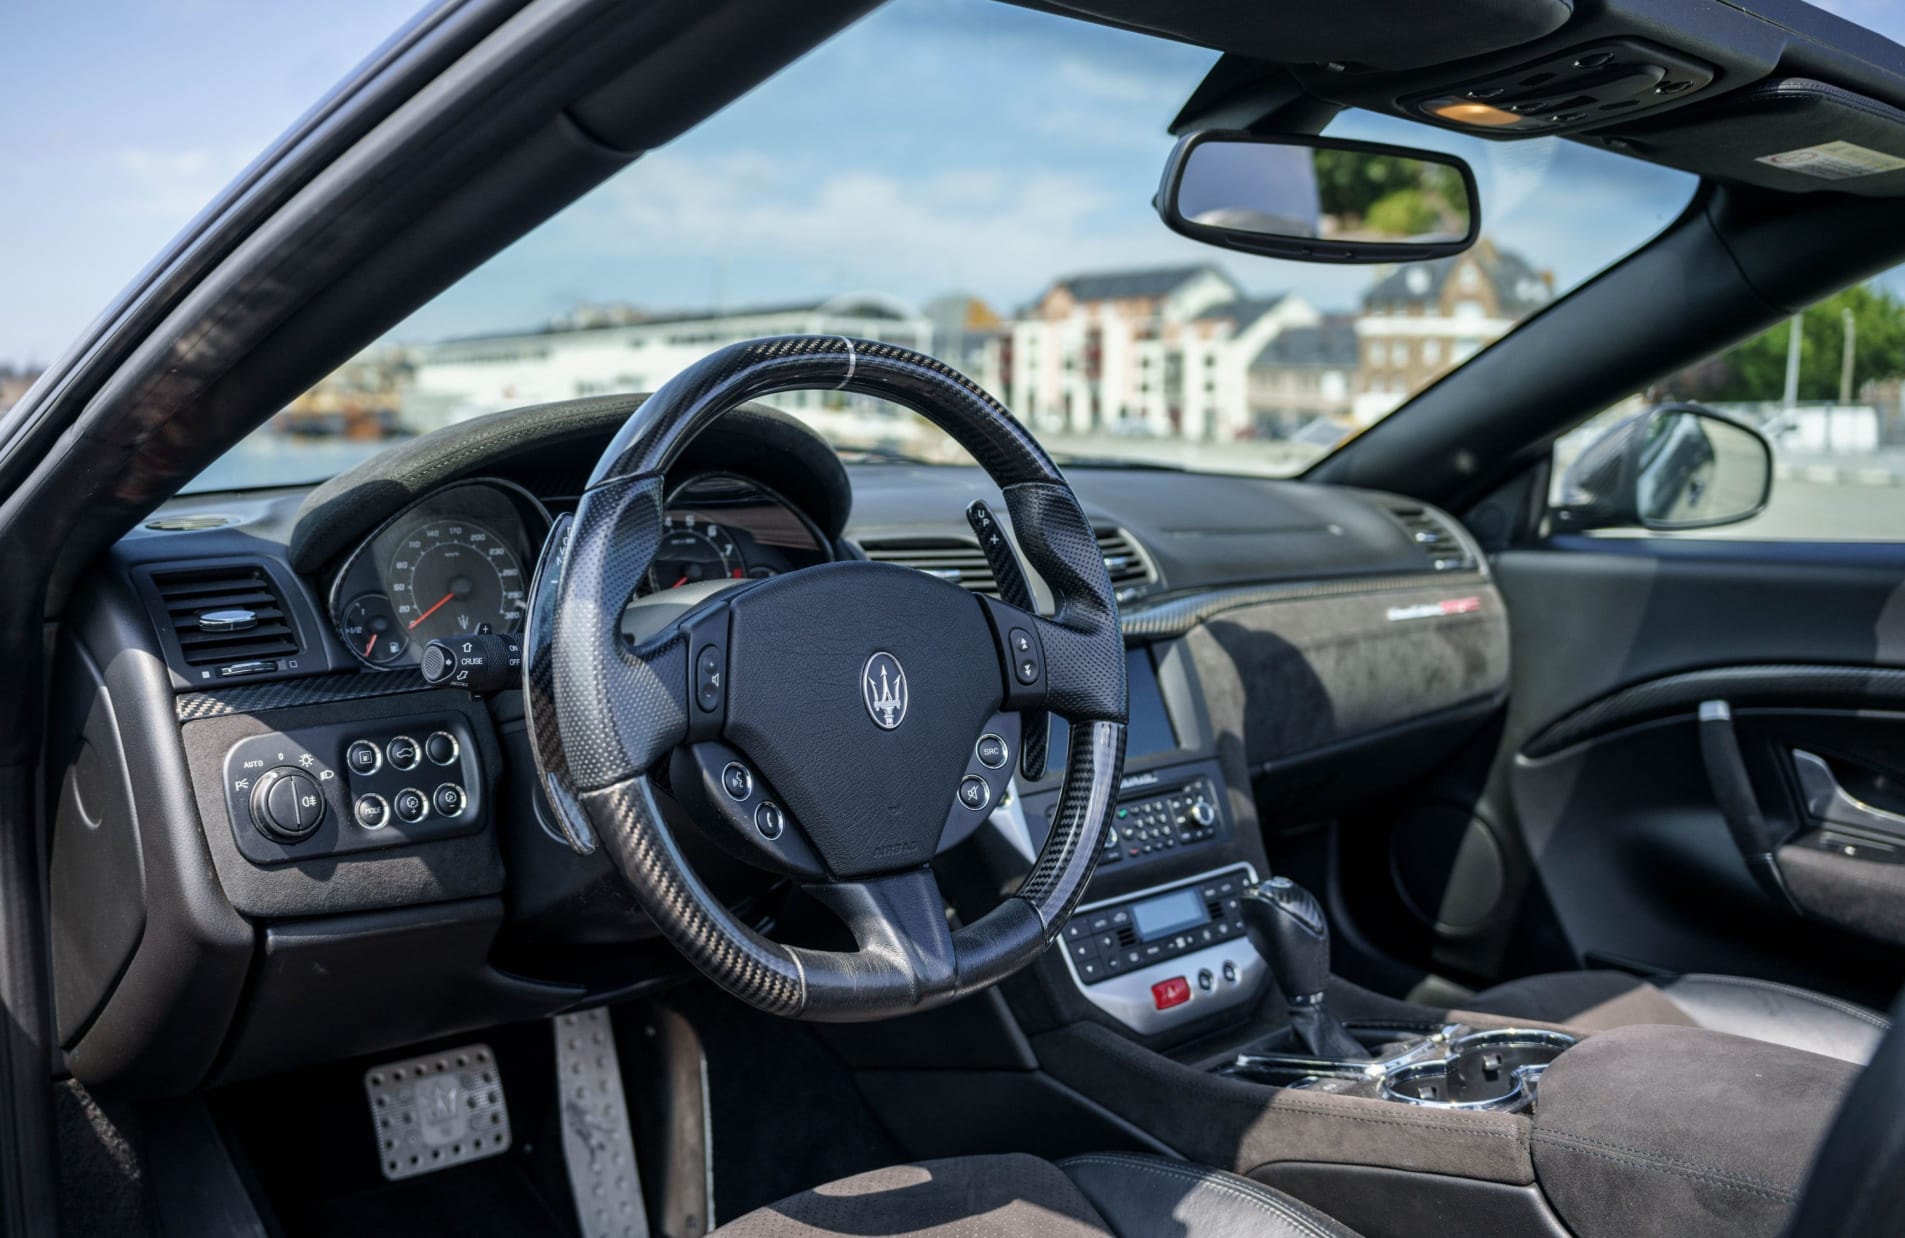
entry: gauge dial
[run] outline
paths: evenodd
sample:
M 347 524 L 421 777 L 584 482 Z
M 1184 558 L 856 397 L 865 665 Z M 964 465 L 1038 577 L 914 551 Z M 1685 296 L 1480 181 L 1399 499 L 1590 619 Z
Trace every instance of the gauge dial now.
M 517 630 L 525 607 L 525 576 L 520 561 L 506 540 L 487 528 L 467 519 L 447 518 L 424 523 L 406 532 L 394 553 L 386 576 L 396 618 L 414 642 L 480 631 L 486 626 L 497 633 Z
M 747 567 L 732 538 L 718 525 L 699 521 L 692 515 L 670 516 L 649 572 L 650 591 L 661 591 L 707 580 L 722 578 L 740 579 L 746 575 Z
M 390 666 L 404 657 L 410 645 L 409 636 L 397 619 L 388 597 L 381 593 L 366 593 L 354 598 L 345 608 L 341 628 L 343 639 L 358 657 L 376 666 Z

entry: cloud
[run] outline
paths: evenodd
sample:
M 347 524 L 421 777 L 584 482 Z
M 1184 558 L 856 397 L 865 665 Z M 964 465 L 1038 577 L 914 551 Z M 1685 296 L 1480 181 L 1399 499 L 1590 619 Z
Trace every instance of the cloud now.
M 752 151 L 707 155 L 653 153 L 587 201 L 549 238 L 552 246 L 565 252 L 636 257 L 683 252 L 723 257 L 739 275 L 753 266 L 757 282 L 786 288 L 802 280 L 816 293 L 862 287 L 918 298 L 953 287 L 979 288 L 994 296 L 1030 297 L 1052 276 L 1068 269 L 1180 259 L 1188 243 L 1163 232 L 1141 206 L 1090 178 L 1057 172 L 969 168 L 943 170 L 922 178 L 902 178 L 872 166 L 841 168 L 819 173 Z
M 1057 85 L 1066 90 L 1098 99 L 1127 103 L 1175 107 L 1183 102 L 1183 87 L 1178 72 L 1169 75 L 1123 70 L 1074 58 L 1060 60 L 1053 70 L 1053 77 Z

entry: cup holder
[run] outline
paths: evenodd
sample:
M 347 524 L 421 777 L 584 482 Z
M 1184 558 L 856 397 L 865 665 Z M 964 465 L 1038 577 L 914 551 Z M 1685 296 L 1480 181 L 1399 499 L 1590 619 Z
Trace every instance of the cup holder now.
M 1382 1098 L 1402 1103 L 1459 1110 L 1516 1110 L 1533 1102 L 1540 1075 L 1555 1058 L 1577 1042 L 1574 1037 L 1554 1032 L 1517 1029 L 1497 1029 L 1466 1034 L 1449 1042 L 1446 1057 L 1401 1066 L 1383 1077 L 1379 1090 Z

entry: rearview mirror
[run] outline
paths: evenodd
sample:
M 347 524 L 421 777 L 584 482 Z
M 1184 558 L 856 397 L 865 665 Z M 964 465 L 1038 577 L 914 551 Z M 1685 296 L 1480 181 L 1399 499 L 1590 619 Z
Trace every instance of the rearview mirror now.
M 1761 513 L 1769 498 L 1773 472 L 1771 444 L 1757 430 L 1700 405 L 1670 403 L 1621 420 L 1591 441 L 1563 471 L 1560 495 L 1552 513 L 1558 530 L 1633 527 L 1662 531 L 1688 530 L 1734 524 Z
M 1169 158 L 1155 204 L 1165 224 L 1183 236 L 1226 248 L 1300 261 L 1346 263 L 1407 262 L 1451 255 L 1471 247 L 1480 231 L 1480 208 L 1474 177 L 1465 162 L 1453 156 L 1362 142 L 1309 136 L 1264 136 L 1241 132 L 1203 131 L 1183 136 Z

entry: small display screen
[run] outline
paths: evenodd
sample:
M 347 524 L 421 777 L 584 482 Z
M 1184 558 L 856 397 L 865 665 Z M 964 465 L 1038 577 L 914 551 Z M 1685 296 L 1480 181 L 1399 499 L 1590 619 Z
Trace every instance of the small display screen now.
M 1185 889 L 1134 905 L 1131 910 L 1134 927 L 1140 940 L 1147 941 L 1206 923 L 1208 919 L 1206 906 L 1195 889 Z
M 1142 646 L 1127 649 L 1128 716 L 1125 758 L 1127 762 L 1174 750 L 1179 747 L 1179 741 L 1164 703 L 1155 669 L 1148 650 Z M 1069 726 L 1063 719 L 1053 716 L 1050 728 L 1048 769 L 1059 770 L 1063 768 L 1069 741 Z

